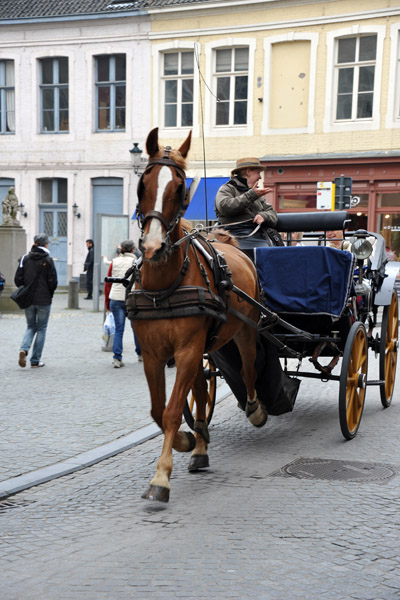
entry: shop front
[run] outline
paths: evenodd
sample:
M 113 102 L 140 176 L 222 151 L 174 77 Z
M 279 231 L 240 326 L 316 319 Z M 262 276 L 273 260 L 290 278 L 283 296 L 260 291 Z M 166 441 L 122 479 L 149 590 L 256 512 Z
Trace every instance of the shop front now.
M 264 184 L 274 190 L 268 199 L 278 212 L 305 212 L 317 210 L 317 182 L 331 182 L 342 175 L 352 178 L 352 197 L 358 199 L 357 204 L 349 209 L 351 224 L 348 229 L 357 229 L 361 228 L 380 233 L 385 239 L 389 256 L 393 260 L 400 260 L 400 151 L 396 156 L 392 153 L 388 156 L 379 155 L 356 157 L 324 156 L 293 158 L 289 157 L 271 158 L 264 157 L 261 161 L 266 167 Z

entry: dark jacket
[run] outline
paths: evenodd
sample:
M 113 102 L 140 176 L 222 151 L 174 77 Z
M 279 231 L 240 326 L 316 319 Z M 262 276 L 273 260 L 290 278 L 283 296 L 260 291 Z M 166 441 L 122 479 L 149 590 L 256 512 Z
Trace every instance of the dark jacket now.
M 57 275 L 53 260 L 42 248 L 34 245 L 29 253 L 22 258 L 16 272 L 14 280 L 16 286 L 27 285 L 39 276 L 33 298 L 32 305 L 46 306 L 51 304 L 53 296 L 58 284 Z
M 219 223 L 223 225 L 248 220 L 252 221 L 257 214 L 261 214 L 264 220 L 264 227 L 275 227 L 277 223 L 277 214 L 271 205 L 262 197 L 258 197 L 254 189 L 248 187 L 246 180 L 236 176 L 220 187 L 215 200 L 215 210 Z
M 94 246 L 91 246 L 88 250 L 88 251 L 84 264 L 84 272 L 89 271 L 89 272 L 93 271 L 94 265 Z

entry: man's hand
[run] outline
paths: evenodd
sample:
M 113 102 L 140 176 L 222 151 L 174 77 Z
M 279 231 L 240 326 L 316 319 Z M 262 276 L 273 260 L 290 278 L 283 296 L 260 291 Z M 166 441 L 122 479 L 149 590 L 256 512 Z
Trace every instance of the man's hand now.
M 261 214 L 258 214 L 254 217 L 253 222 L 260 225 L 263 224 L 264 220 Z
M 258 182 L 257 182 L 253 185 L 253 189 L 256 193 L 258 197 L 260 197 L 272 192 L 272 188 L 258 188 Z

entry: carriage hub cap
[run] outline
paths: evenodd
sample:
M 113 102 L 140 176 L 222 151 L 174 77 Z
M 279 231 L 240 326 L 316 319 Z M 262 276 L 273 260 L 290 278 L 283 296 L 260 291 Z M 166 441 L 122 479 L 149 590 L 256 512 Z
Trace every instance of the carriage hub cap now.
M 358 387 L 364 389 L 366 386 L 366 374 L 361 373 L 358 377 Z

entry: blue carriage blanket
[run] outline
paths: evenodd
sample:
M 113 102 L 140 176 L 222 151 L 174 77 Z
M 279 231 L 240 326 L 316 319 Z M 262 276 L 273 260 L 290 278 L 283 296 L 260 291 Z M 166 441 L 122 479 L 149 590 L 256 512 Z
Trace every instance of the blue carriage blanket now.
M 355 259 L 354 255 L 349 252 L 325 246 L 295 246 L 291 247 L 272 247 L 256 248 L 256 265 L 261 285 L 265 293 L 266 305 L 277 313 L 315 314 L 323 314 L 338 318 L 345 308 L 353 282 Z

